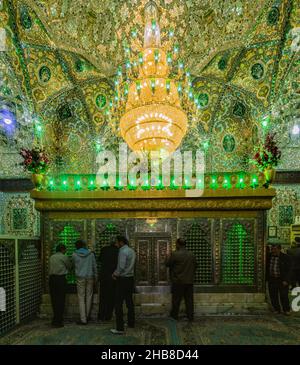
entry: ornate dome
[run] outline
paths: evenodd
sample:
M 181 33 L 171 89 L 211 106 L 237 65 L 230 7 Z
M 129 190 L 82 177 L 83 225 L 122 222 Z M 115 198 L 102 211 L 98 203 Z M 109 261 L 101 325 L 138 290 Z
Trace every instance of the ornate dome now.
M 115 92 L 112 78 L 117 72 L 117 66 L 126 60 L 126 46 L 130 38 L 135 38 L 133 47 L 136 51 L 142 44 L 144 36 L 144 8 L 148 0 L 121 1 L 111 0 L 96 1 L 42 0 L 12 0 L 4 2 L 1 12 L 1 26 L 6 28 L 6 49 L 0 56 L 2 64 L 9 69 L 19 90 L 15 97 L 16 104 L 20 98 L 26 102 L 26 112 L 31 114 L 35 123 L 37 119 L 41 121 L 43 143 L 63 171 L 82 172 L 95 168 L 95 151 L 106 146 L 114 149 L 121 139 L 121 130 L 109 124 L 105 112 L 108 104 Z M 299 27 L 299 9 L 288 0 L 279 3 L 267 1 L 212 0 L 198 1 L 161 0 L 156 2 L 160 20 L 162 43 L 167 42 L 169 35 L 173 35 L 173 43 L 181 47 L 182 61 L 191 72 L 195 92 L 200 108 L 200 115 L 188 124 L 186 136 L 182 140 L 181 148 L 209 145 L 208 158 L 209 169 L 221 171 L 243 169 L 241 157 L 248 153 L 259 136 L 261 128 L 260 119 L 281 96 L 285 82 L 296 62 L 296 52 L 290 47 L 294 37 L 291 29 Z M 20 142 L 15 140 L 14 152 L 18 150 Z M 4 76 L 3 90 L 9 86 Z M 1 149 L 6 150 L 7 142 L 3 142 Z

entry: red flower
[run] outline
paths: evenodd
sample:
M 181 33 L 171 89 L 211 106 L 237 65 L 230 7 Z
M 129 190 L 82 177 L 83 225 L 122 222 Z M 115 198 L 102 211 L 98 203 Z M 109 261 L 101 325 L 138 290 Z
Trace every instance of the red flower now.
M 275 135 L 276 134 L 268 133 L 268 135 L 266 136 L 264 144 L 256 149 L 256 152 L 252 161 L 252 163 L 256 165 L 259 169 L 259 170 L 263 170 L 268 167 L 276 167 L 278 164 L 281 156 L 281 152 L 276 144 Z
M 38 148 L 35 148 L 31 150 L 21 149 L 20 154 L 23 157 L 24 161 L 20 164 L 24 166 L 24 169 L 30 171 L 34 173 L 44 173 L 48 170 L 49 160 L 43 150 L 42 150 Z

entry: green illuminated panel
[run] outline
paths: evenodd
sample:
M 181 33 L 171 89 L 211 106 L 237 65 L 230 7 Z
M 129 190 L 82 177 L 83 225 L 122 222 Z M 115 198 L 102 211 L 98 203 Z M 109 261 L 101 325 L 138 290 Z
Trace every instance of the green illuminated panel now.
M 203 230 L 199 224 L 194 224 L 191 228 L 186 234 L 186 245 L 187 249 L 193 252 L 196 257 L 197 265 L 195 276 L 195 284 L 207 284 L 212 282 L 212 250 L 210 238 L 209 238 L 207 233 Z
M 58 242 L 59 244 L 63 244 L 65 245 L 67 250 L 66 252 L 67 256 L 71 257 L 75 250 L 75 242 L 80 238 L 80 234 L 75 230 L 73 226 L 69 225 L 66 225 L 63 230 L 59 233 L 58 238 Z M 75 274 L 76 273 L 72 272 L 67 275 L 67 280 L 68 284 L 75 284 L 76 282 Z M 54 250 L 55 252 L 55 248 L 54 246 Z
M 97 237 L 95 251 L 97 262 L 98 268 L 98 272 L 100 272 L 100 264 L 99 260 L 100 254 L 102 247 L 103 247 L 112 243 L 116 238 L 116 236 L 120 234 L 116 226 L 112 223 L 108 223 L 104 229 L 99 227 L 98 226 L 96 230 L 97 232 Z
M 254 285 L 254 244 L 248 231 L 245 226 L 239 223 L 229 226 L 225 234 L 225 238 L 222 249 L 222 284 L 235 284 Z

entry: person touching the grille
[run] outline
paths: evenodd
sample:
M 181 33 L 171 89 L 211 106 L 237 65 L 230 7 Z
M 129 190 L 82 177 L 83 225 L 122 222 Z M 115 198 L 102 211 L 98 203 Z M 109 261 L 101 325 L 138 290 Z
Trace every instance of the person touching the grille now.
M 73 253 L 72 257 L 75 269 L 76 280 L 77 286 L 77 292 L 79 304 L 80 317 L 80 321 L 77 322 L 77 324 L 86 325 L 88 321 L 90 314 L 92 303 L 94 284 L 97 279 L 97 266 L 95 257 L 94 253 L 87 248 L 85 241 L 79 240 L 75 243 L 76 247 L 76 251 Z
M 72 266 L 72 263 L 69 257 L 65 255 L 66 253 L 66 247 L 62 244 L 58 244 L 56 247 L 56 253 L 51 256 L 49 260 L 49 285 L 50 295 L 53 312 L 52 326 L 56 328 L 64 327 L 63 319 L 65 304 L 66 289 L 67 287 L 66 276 Z
M 116 315 L 116 328 L 110 330 L 114 334 L 124 334 L 123 304 L 124 300 L 127 306 L 128 314 L 128 327 L 134 328 L 135 324 L 135 315 L 133 299 L 134 287 L 134 272 L 135 268 L 136 254 L 134 250 L 130 247 L 127 238 L 122 236 L 118 236 L 116 240 L 117 247 L 119 248 L 118 259 L 117 267 L 112 276 L 116 281 L 115 313 Z
M 196 268 L 196 260 L 194 254 L 186 249 L 186 242 L 182 239 L 178 238 L 176 242 L 176 250 L 168 257 L 166 261 L 166 265 L 170 270 L 171 283 L 172 301 L 172 306 L 171 310 L 170 317 L 176 320 L 178 320 L 179 309 L 182 298 L 184 298 L 185 302 L 186 311 L 187 317 L 189 321 L 193 321 L 194 317 L 193 285 L 195 272 Z

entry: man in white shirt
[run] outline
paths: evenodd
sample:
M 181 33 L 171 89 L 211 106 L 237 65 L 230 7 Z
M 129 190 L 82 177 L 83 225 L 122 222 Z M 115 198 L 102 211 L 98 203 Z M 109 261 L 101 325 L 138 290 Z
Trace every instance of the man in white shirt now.
M 134 285 L 134 272 L 136 256 L 135 252 L 129 245 L 127 238 L 122 236 L 118 236 L 116 240 L 119 248 L 119 252 L 118 261 L 117 267 L 112 276 L 116 281 L 116 300 L 115 304 L 116 324 L 116 329 L 110 329 L 113 334 L 124 334 L 123 303 L 125 301 L 127 306 L 128 314 L 128 327 L 134 328 L 135 324 L 135 315 L 133 299 Z
M 68 256 L 65 255 L 66 251 L 66 247 L 62 244 L 58 244 L 56 248 L 56 253 L 51 256 L 49 260 L 49 284 L 50 294 L 53 311 L 53 315 L 52 326 L 56 328 L 63 327 L 63 318 L 65 303 L 66 287 L 67 289 L 66 275 L 71 268 L 72 264 Z

